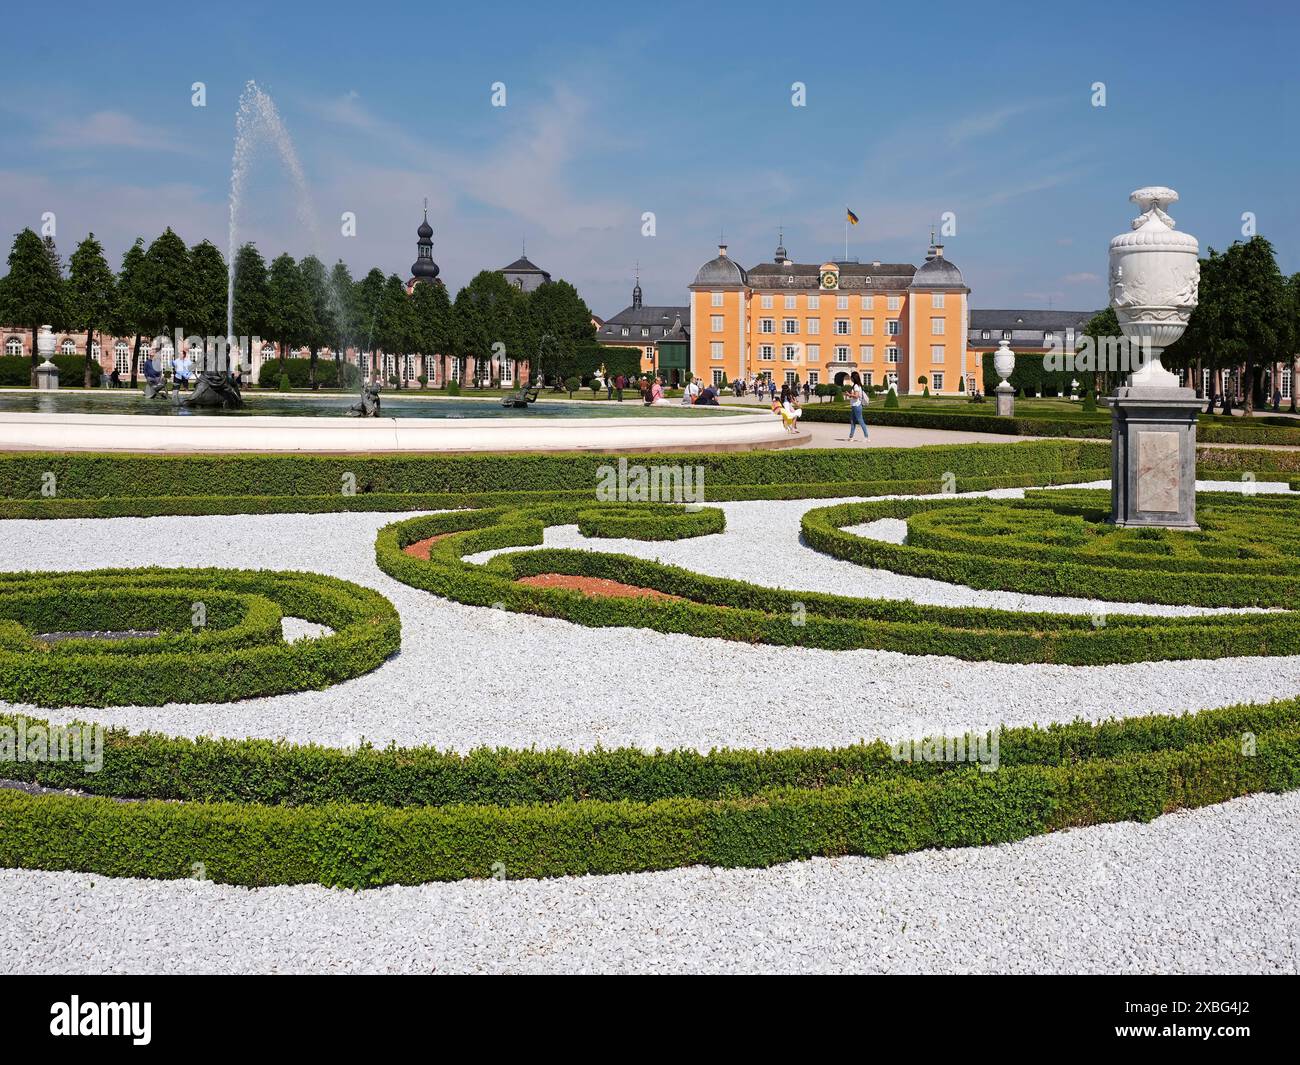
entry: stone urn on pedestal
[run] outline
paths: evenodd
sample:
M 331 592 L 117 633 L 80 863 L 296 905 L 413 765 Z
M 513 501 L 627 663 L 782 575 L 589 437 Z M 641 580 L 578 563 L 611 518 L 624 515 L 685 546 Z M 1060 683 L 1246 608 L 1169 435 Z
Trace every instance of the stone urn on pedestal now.
M 1195 429 L 1201 401 L 1161 364 L 1161 352 L 1182 335 L 1198 299 L 1199 267 L 1197 239 L 1179 231 L 1164 208 L 1178 200 L 1176 191 L 1163 187 L 1146 187 L 1133 192 L 1129 198 L 1142 211 L 1128 232 L 1114 237 L 1109 245 L 1110 299 L 1131 353 L 1149 347 L 1149 357 L 1131 357 L 1130 365 L 1139 364 L 1112 397 L 1112 520 L 1118 526 L 1148 526 L 1195 530 Z
M 56 345 L 56 340 L 49 325 L 41 327 L 37 337 L 37 350 L 43 361 L 37 366 L 36 371 L 37 389 L 42 390 L 57 390 L 59 386 L 59 371 L 56 365 L 52 361 Z
M 994 368 L 1001 380 L 995 390 L 996 404 L 995 414 L 999 416 L 1012 416 L 1014 411 L 1014 387 L 1010 385 L 1008 380 L 1015 368 L 1015 354 L 1011 351 L 1008 340 L 1001 339 L 997 350 L 994 354 Z

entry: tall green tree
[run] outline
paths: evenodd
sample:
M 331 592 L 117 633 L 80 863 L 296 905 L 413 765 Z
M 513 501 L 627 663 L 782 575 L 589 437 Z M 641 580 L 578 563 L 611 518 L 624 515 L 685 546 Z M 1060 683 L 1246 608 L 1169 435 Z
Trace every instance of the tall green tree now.
M 395 372 L 399 388 L 405 385 L 403 366 L 406 356 L 417 349 L 417 324 L 412 302 L 400 277 L 394 273 L 386 280 L 380 300 L 376 328 L 376 342 L 385 353 L 393 356 Z
M 364 353 L 362 357 L 366 365 L 362 372 L 363 379 L 369 378 L 376 339 L 379 314 L 386 281 L 384 274 L 377 267 L 371 269 L 353 288 L 353 310 L 358 348 Z
M 148 316 L 152 328 L 173 338 L 178 327 L 184 330 L 195 317 L 196 293 L 190 252 L 184 241 L 168 226 L 164 232 L 150 244 L 145 256 L 148 285 Z
M 116 292 L 116 279 L 106 260 L 103 248 L 92 232 L 77 247 L 70 259 L 70 273 L 67 285 L 69 319 L 73 327 L 86 332 L 84 374 L 84 387 L 89 388 L 92 384 L 93 345 L 96 334 L 111 326 L 115 312 Z
M 432 361 L 450 351 L 453 332 L 451 303 L 445 287 L 440 281 L 416 283 L 411 298 L 415 332 L 415 343 L 414 350 L 422 356 L 426 374 Z
M 561 279 L 541 285 L 527 296 L 530 329 L 539 339 L 544 336 L 554 339 L 544 346 L 540 357 L 544 365 L 537 369 L 556 385 L 571 377 L 588 377 L 598 370 L 601 360 L 590 310 L 571 284 Z
M 26 228 L 16 235 L 8 260 L 8 271 L 0 295 L 3 299 L 0 317 L 5 321 L 30 330 L 32 339 L 31 350 L 31 386 L 36 386 L 37 338 L 41 325 L 61 326 L 64 316 L 65 291 L 62 277 L 44 242 L 32 229 Z
M 306 340 L 310 350 L 309 383 L 313 390 L 317 388 L 317 365 L 320 347 L 332 343 L 339 329 L 335 319 L 335 305 L 331 297 L 330 281 L 323 263 L 315 255 L 308 255 L 299 262 L 299 271 L 309 296 L 313 310 L 312 325 Z
M 138 378 L 139 357 L 143 337 L 148 329 L 148 273 L 144 240 L 139 236 L 123 256 L 122 266 L 118 276 L 113 331 L 118 336 L 134 335 L 130 368 L 130 387 L 135 388 Z
M 302 346 L 313 335 L 316 327 L 311 296 L 297 262 L 285 252 L 272 261 L 268 275 L 268 318 L 271 334 L 277 341 L 279 366 L 282 373 L 289 348 Z
M 476 275 L 457 295 L 453 308 L 454 336 L 458 356 L 475 359 L 474 386 L 481 387 L 491 380 L 493 354 L 500 350 L 496 345 L 503 345 L 507 357 L 520 358 L 521 328 L 525 296 L 509 283 L 499 271 L 485 270 Z
M 193 273 L 194 311 L 188 330 L 205 338 L 205 369 L 216 368 L 207 366 L 206 351 L 206 338 L 226 335 L 227 328 L 228 270 L 224 257 L 218 248 L 209 241 L 205 240 L 191 247 L 190 254 Z
M 259 343 L 262 338 L 271 338 L 272 333 L 269 315 L 270 307 L 268 272 L 264 258 L 254 244 L 250 242 L 242 245 L 236 252 L 233 292 L 234 331 L 237 337 L 248 337 L 250 345 Z M 249 354 L 250 362 L 254 353 L 250 348 Z

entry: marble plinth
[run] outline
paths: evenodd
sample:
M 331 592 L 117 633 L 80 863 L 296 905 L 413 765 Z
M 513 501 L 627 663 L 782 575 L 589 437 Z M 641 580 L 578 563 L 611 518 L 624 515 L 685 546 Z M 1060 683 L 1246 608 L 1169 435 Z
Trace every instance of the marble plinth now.
M 1195 495 L 1196 421 L 1202 403 L 1189 388 L 1119 388 L 1109 402 L 1112 409 L 1112 523 L 1127 527 L 1160 527 L 1196 531 Z
M 1005 382 L 1004 382 L 995 389 L 995 399 L 996 405 L 995 412 L 997 416 L 1011 417 L 1014 412 L 1014 388 Z

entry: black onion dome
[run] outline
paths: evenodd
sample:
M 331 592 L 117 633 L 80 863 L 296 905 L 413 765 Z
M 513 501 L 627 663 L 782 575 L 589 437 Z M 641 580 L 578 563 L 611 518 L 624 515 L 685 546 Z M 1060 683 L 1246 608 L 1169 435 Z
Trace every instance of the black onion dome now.
M 424 218 L 417 230 L 417 261 L 412 264 L 411 271 L 412 279 L 416 281 L 422 280 L 431 282 L 437 278 L 440 271 L 438 265 L 432 260 L 433 230 L 427 221 L 427 208 Z

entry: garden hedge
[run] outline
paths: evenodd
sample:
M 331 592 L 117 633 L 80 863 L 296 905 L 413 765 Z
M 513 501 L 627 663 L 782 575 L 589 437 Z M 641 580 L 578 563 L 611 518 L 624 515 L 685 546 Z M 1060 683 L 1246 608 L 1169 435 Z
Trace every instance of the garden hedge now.
M 888 410 L 881 404 L 872 403 L 863 412 L 868 424 L 1023 436 L 1109 440 L 1111 435 L 1110 412 L 1088 413 L 1082 410 L 1075 412 L 1025 413 L 1004 417 L 984 413 L 901 408 Z M 1300 426 L 1286 419 L 1203 416 L 1198 419 L 1197 438 L 1200 443 L 1300 446 Z M 848 424 L 848 406 L 811 404 L 803 408 L 802 421 Z
M 970 763 L 897 760 L 883 742 L 841 750 L 648 754 L 630 750 L 590 753 L 481 751 L 462 756 L 425 751 L 342 752 L 254 742 L 188 741 L 116 736 L 106 745 L 103 774 L 74 779 L 58 764 L 17 763 L 57 786 L 101 787 L 107 797 L 0 790 L 0 866 L 157 878 L 201 877 L 246 886 L 317 883 L 355 888 L 490 876 L 514 878 L 642 871 L 686 866 L 757 867 L 815 856 L 894 854 L 920 849 L 1008 842 L 1064 828 L 1123 820 L 1147 821 L 1161 814 L 1300 785 L 1300 737 L 1294 700 L 1263 707 L 1237 707 L 1186 717 L 998 731 L 999 764 L 992 772 Z M 208 782 L 177 794 L 175 757 L 191 754 Z M 411 781 L 434 801 L 412 805 L 407 788 Z M 228 796 L 215 801 L 192 801 L 194 790 Z
M 613 553 L 557 549 L 511 550 L 479 565 L 462 558 L 483 551 L 541 545 L 545 527 L 575 523 L 591 504 L 551 503 L 455 511 L 404 520 L 380 529 L 376 542 L 376 564 L 397 581 L 464 603 L 563 619 L 591 627 L 618 626 L 748 642 L 829 649 L 872 648 L 906 653 L 946 655 L 964 660 L 1089 665 L 1129 662 L 1300 653 L 1300 615 L 1292 612 L 1173 617 L 1116 614 L 1100 626 L 1093 616 L 951 607 L 770 588 Z M 940 566 L 931 551 L 854 536 L 841 528 L 880 517 L 900 517 L 936 508 L 973 507 L 972 514 L 982 514 L 984 501 L 946 497 L 928 500 L 900 499 L 813 509 L 802 520 L 808 545 L 848 560 L 977 586 L 1157 602 L 1178 601 L 1178 588 L 1211 599 L 1206 605 L 1242 606 L 1234 583 L 1206 574 L 1203 580 L 1173 572 L 1159 598 L 1120 594 L 1114 589 L 1148 587 L 1141 572 L 1129 572 L 1132 585 L 1123 585 L 1106 570 L 1100 592 L 1084 566 L 1066 560 L 1038 566 L 1009 552 L 1001 559 L 984 554 Z M 557 574 L 616 581 L 676 598 L 588 596 L 576 590 L 519 583 L 526 577 Z M 691 515 L 644 504 L 637 513 L 654 527 L 656 539 L 699 534 Z M 1240 575 L 1279 599 L 1294 594 L 1295 580 L 1261 574 Z M 426 560 L 402 549 L 434 537 Z M 1283 521 L 1285 513 L 1265 502 L 1260 511 Z M 923 559 L 909 568 L 895 562 L 896 557 Z M 1260 520 L 1253 510 L 1245 520 Z
M 244 456 L 102 455 L 75 453 L 0 453 L 0 518 L 50 518 L 367 510 L 395 511 L 490 505 L 529 493 L 533 499 L 594 499 L 601 469 L 617 461 L 599 454 L 370 456 L 251 455 Z M 964 489 L 1060 483 L 1105 477 L 1110 452 L 1107 444 L 1043 441 L 1006 447 L 951 446 L 853 451 L 847 449 L 646 455 L 628 459 L 641 466 L 696 467 L 703 470 L 706 498 L 715 500 L 824 497 L 938 490 L 950 472 Z
M 1118 529 L 1108 524 L 1109 492 L 1070 490 L 1032 493 L 1022 500 L 967 498 L 883 500 L 811 509 L 802 518 L 803 537 L 816 549 L 865 566 L 980 588 L 1054 596 L 1077 595 L 1110 601 L 1234 608 L 1281 608 L 1281 613 L 1196 618 L 1189 624 L 1205 631 L 1198 642 L 1218 642 L 1226 628 L 1254 628 L 1264 649 L 1252 653 L 1295 654 L 1294 608 L 1300 601 L 1300 502 L 1290 497 L 1200 492 L 1197 510 L 1201 533 L 1187 533 L 1158 529 Z M 885 518 L 904 519 L 908 525 L 907 543 L 897 544 L 844 532 L 846 527 Z M 1159 621 L 1159 628 L 1189 623 L 1189 618 Z
M 381 594 L 346 581 L 314 574 L 266 571 L 133 569 L 62 573 L 0 573 L 0 700 L 46 706 L 160 705 L 169 702 L 215 702 L 323 688 L 373 670 L 400 648 L 400 617 Z M 318 638 L 285 642 L 280 624 L 284 616 L 300 618 L 334 630 Z M 139 634 L 113 640 L 75 635 L 98 632 Z

